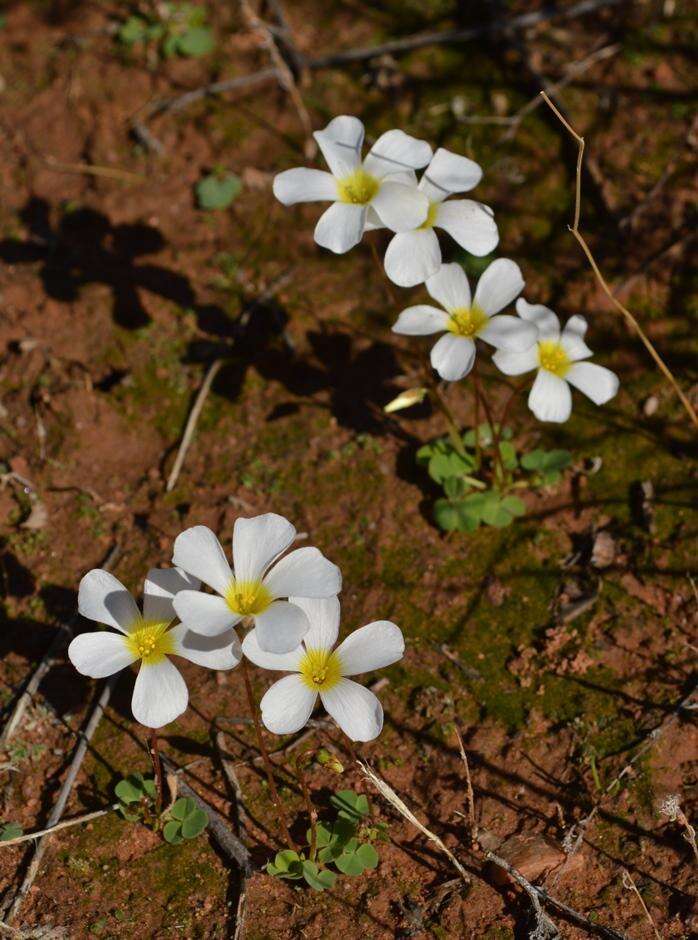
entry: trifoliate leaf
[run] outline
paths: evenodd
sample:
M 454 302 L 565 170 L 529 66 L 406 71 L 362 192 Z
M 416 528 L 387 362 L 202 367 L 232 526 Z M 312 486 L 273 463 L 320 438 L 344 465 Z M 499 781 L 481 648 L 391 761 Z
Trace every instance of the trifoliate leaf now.
M 190 815 L 196 808 L 196 804 L 194 800 L 190 798 L 181 798 L 176 800 L 170 811 L 170 815 L 177 820 L 182 821 Z
M 372 845 L 368 843 L 364 843 L 358 847 L 355 853 L 362 863 L 365 869 L 373 869 L 377 867 L 379 860 L 378 853 Z
M 200 26 L 190 28 L 184 33 L 177 37 L 176 49 L 181 56 L 200 57 L 211 52 L 214 46 L 214 39 L 212 30 L 207 27 Z
M 331 796 L 330 801 L 339 811 L 338 816 L 345 819 L 355 820 L 367 815 L 369 811 L 369 804 L 366 796 L 362 794 L 361 795 L 349 790 L 342 790 Z
M 310 887 L 319 891 L 330 889 L 335 886 L 336 878 L 336 874 L 328 870 L 319 870 L 316 864 L 308 860 L 303 862 L 303 877 Z
M 0 841 L 8 841 L 20 837 L 23 833 L 23 827 L 16 822 L 8 822 L 0 825 Z
M 185 839 L 191 839 L 195 838 L 203 832 L 207 826 L 209 821 L 208 814 L 197 806 L 192 813 L 188 814 L 182 823 L 182 834 Z
M 142 778 L 139 780 L 137 775 L 130 775 L 129 777 L 119 781 L 115 787 L 115 794 L 120 801 L 126 804 L 137 802 L 141 799 L 144 793 Z
M 166 842 L 170 844 L 179 844 L 183 842 L 183 837 L 181 833 L 181 823 L 176 820 L 169 820 L 165 825 L 163 829 L 163 836 Z
M 233 174 L 223 177 L 212 174 L 197 182 L 195 189 L 199 207 L 205 210 L 218 210 L 227 208 L 239 194 L 242 188 L 242 184 L 239 178 Z
M 329 845 L 333 838 L 333 833 L 331 829 L 322 822 L 318 822 L 316 828 L 316 847 L 321 848 Z M 308 828 L 306 835 L 308 843 L 310 843 L 312 838 L 312 830 Z
M 500 441 L 499 450 L 505 468 L 510 470 L 516 468 L 518 464 L 516 449 L 512 443 L 508 441 Z
M 145 40 L 147 35 L 147 22 L 139 16 L 131 16 L 122 24 L 118 31 L 117 36 L 120 42 L 130 46 L 138 42 Z
M 335 864 L 339 871 L 346 875 L 354 877 L 362 874 L 364 870 L 364 866 L 361 860 L 355 852 L 345 852 L 335 860 Z

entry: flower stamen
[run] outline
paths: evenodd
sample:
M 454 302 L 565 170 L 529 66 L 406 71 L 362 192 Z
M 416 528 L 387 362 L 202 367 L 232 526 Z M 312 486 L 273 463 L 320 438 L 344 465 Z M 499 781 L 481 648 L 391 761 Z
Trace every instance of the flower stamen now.
M 307 650 L 299 665 L 299 671 L 302 679 L 307 687 L 316 692 L 329 690 L 341 680 L 341 662 L 336 652 L 321 648 Z
M 124 638 L 127 646 L 133 655 L 149 666 L 160 662 L 174 652 L 171 636 L 168 630 L 169 621 L 164 622 L 140 620 L 132 631 Z
M 243 616 L 254 616 L 263 613 L 272 603 L 273 598 L 261 581 L 237 581 L 233 580 L 225 594 L 225 600 L 232 611 Z
M 475 338 L 488 322 L 488 316 L 482 309 L 475 305 L 472 306 L 455 308 L 450 311 L 450 318 L 448 324 L 448 330 L 454 334 L 468 338 Z
M 350 204 L 363 205 L 369 204 L 380 188 L 380 181 L 363 169 L 360 168 L 337 182 L 339 201 Z
M 559 342 L 552 340 L 545 340 L 538 343 L 538 354 L 540 367 L 562 379 L 567 373 L 571 365 L 571 361 L 566 351 Z

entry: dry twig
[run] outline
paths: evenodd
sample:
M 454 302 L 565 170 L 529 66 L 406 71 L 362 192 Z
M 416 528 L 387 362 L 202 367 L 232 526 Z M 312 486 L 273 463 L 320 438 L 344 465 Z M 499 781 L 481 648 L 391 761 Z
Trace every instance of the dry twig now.
M 49 818 L 47 827 L 49 833 L 40 837 L 36 844 L 31 862 L 21 885 L 10 904 L 6 919 L 9 924 L 18 912 L 23 900 L 35 881 L 41 861 L 48 845 L 48 836 L 60 820 L 87 752 L 88 746 L 98 726 L 104 711 L 119 677 L 119 673 L 108 679 L 96 704 L 93 709 L 84 731 L 75 750 L 69 769 Z M 3 910 L 8 909 L 6 904 Z
M 652 929 L 657 940 L 661 940 L 661 936 L 658 931 L 649 911 L 632 877 L 627 869 L 622 868 L 622 881 L 623 885 L 627 890 L 631 890 L 637 897 L 644 913 Z
M 105 815 L 117 808 L 119 804 L 116 803 L 99 810 L 93 811 L 75 818 L 63 821 L 58 823 L 52 827 L 29 833 L 25 833 L 18 837 L 0 842 L 0 849 L 49 835 L 59 830 L 86 823 Z
M 226 361 L 225 356 L 217 359 L 210 365 L 187 420 L 184 432 L 172 470 L 168 478 L 165 491 L 170 493 L 176 484 L 193 437 L 202 410 L 216 376 Z M 267 301 L 290 280 L 293 269 L 289 269 L 272 281 L 262 293 L 242 311 L 237 322 L 238 333 L 246 327 L 253 312 L 257 307 Z
M 68 640 L 72 638 L 74 629 L 78 619 L 76 614 L 67 624 L 60 624 L 57 632 L 39 664 L 34 671 L 21 695 L 17 700 L 13 710 L 0 735 L 0 746 L 6 745 L 20 725 L 27 707 L 37 693 L 43 680 L 54 664 L 56 657 Z M 113 568 L 121 552 L 120 546 L 116 544 L 111 550 L 102 566 L 104 570 L 109 571 Z
M 581 207 L 581 180 L 585 143 L 584 139 L 572 127 L 546 93 L 542 91 L 541 96 L 556 116 L 578 144 L 578 153 L 576 173 L 574 220 L 569 229 L 582 249 L 594 273 L 599 284 L 613 305 L 624 317 L 626 321 L 639 337 L 660 370 L 673 387 L 694 426 L 698 428 L 698 415 L 669 368 L 661 357 L 633 314 L 622 304 L 617 299 L 602 274 L 588 244 L 579 230 Z

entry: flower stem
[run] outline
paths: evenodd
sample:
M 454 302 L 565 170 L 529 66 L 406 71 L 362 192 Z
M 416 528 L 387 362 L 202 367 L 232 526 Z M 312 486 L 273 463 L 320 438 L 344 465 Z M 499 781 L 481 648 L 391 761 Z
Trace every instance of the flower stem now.
M 495 481 L 499 475 L 500 482 L 504 485 L 505 479 L 505 471 L 500 451 L 500 427 L 494 423 L 491 408 L 483 391 L 480 384 L 479 376 L 474 371 L 473 376 L 476 396 L 481 400 L 487 421 L 489 425 L 493 443 L 493 460 Z
M 311 861 L 315 861 L 317 846 L 317 825 L 318 813 L 312 801 L 305 773 L 302 764 L 303 753 L 295 759 L 294 764 L 297 777 L 300 783 L 310 822 L 311 838 L 310 837 L 309 858 Z
M 162 812 L 163 802 L 163 781 L 162 766 L 159 751 L 158 737 L 156 730 L 151 730 L 148 740 L 148 748 L 153 766 L 156 788 L 156 801 L 155 808 L 156 816 L 159 820 Z
M 252 687 L 246 657 L 242 658 L 241 666 L 249 708 L 255 729 L 258 746 L 266 771 L 272 802 L 277 813 L 288 847 L 297 851 L 297 846 L 291 836 L 287 818 L 279 796 L 274 777 L 274 770 L 264 740 L 260 721 Z
M 428 393 L 433 403 L 441 412 L 446 420 L 448 433 L 451 441 L 457 453 L 461 456 L 466 457 L 466 451 L 457 425 L 450 409 L 435 383 L 432 379 L 428 389 Z

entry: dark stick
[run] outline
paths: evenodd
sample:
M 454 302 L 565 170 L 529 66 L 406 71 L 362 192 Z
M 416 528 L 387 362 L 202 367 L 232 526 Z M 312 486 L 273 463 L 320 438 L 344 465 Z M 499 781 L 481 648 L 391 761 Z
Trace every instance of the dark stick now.
M 566 9 L 561 9 L 555 5 L 550 5 L 540 10 L 509 18 L 504 18 L 488 25 L 459 30 L 451 30 L 419 34 L 389 41 L 383 44 L 371 47 L 349 50 L 310 60 L 307 64 L 312 69 L 330 68 L 374 58 L 381 55 L 405 53 L 435 44 L 468 42 L 485 36 L 491 36 L 515 30 L 523 30 L 539 23 L 554 19 L 570 19 L 588 14 L 602 8 L 624 4 L 629 0 L 580 0 L 582 1 Z
M 296 851 L 297 847 L 290 833 L 287 818 L 276 787 L 273 768 L 265 743 L 250 679 L 247 661 L 244 656 L 241 665 L 248 704 L 254 724 L 258 746 L 263 760 L 273 804 L 278 815 L 288 846 Z

